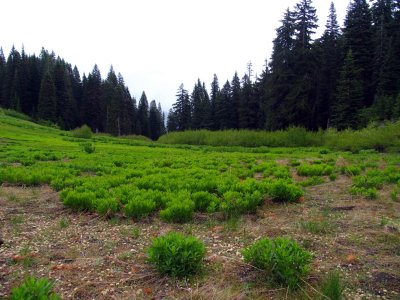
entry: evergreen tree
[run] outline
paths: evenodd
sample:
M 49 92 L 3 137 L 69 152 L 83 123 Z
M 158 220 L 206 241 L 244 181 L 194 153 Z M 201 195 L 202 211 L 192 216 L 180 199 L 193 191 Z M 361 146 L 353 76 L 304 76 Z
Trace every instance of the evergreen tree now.
M 342 62 L 341 59 L 342 54 L 341 53 L 342 47 L 340 38 L 341 36 L 339 25 L 337 21 L 336 9 L 332 1 L 330 8 L 325 30 L 321 38 L 317 43 L 316 49 L 320 51 L 319 56 L 319 60 L 320 69 L 319 67 L 318 85 L 319 87 L 317 97 L 316 110 L 316 127 L 326 129 L 329 125 L 329 121 L 331 114 L 331 109 L 336 100 L 335 99 L 337 85 L 337 81 L 339 77 L 340 66 Z
M 150 104 L 149 115 L 149 129 L 150 133 L 149 137 L 153 140 L 157 140 L 161 134 L 161 122 L 162 122 L 160 113 L 157 107 L 156 101 L 152 100 Z
M 181 84 L 177 92 L 177 100 L 173 106 L 173 108 L 176 118 L 177 130 L 182 131 L 190 129 L 191 121 L 191 104 L 190 102 L 188 93 L 183 84 Z
M 57 118 L 57 107 L 56 90 L 52 76 L 50 72 L 47 72 L 44 76 L 42 80 L 41 85 L 39 97 L 38 110 L 38 118 L 41 119 L 50 121 L 56 124 Z
M 143 91 L 140 99 L 138 105 L 138 109 L 137 124 L 136 126 L 137 130 L 137 134 L 145 136 L 149 136 L 149 106 L 148 102 L 147 97 L 144 91 Z
M 211 112 L 210 116 L 211 122 L 211 128 L 212 130 L 216 130 L 220 129 L 220 121 L 217 114 L 217 108 L 221 100 L 220 90 L 219 85 L 218 78 L 216 74 L 214 74 L 213 80 L 211 84 L 210 101 L 210 106 Z
M 268 101 L 266 104 L 266 128 L 269 130 L 274 130 L 286 127 L 288 126 L 287 113 L 285 112 L 286 106 L 285 100 L 293 86 L 295 79 L 295 75 L 293 67 L 294 61 L 293 53 L 292 52 L 294 48 L 294 41 L 295 25 L 292 13 L 288 8 L 284 15 L 281 26 L 277 30 L 277 36 L 273 42 L 273 51 L 270 64 L 271 72 L 271 76 L 269 81 L 268 94 Z
M 5 83 L 6 67 L 6 60 L 3 51 L 2 47 L 0 47 L 0 106 L 6 105 L 4 104 L 3 95 L 3 88 Z
M 104 121 L 106 118 L 104 111 L 104 107 L 102 104 L 102 81 L 100 71 L 97 65 L 95 65 L 92 71 L 88 76 L 86 81 L 84 85 L 83 98 L 83 115 L 82 119 L 83 123 L 88 125 L 94 132 L 103 132 L 105 128 L 104 127 Z
M 3 101 L 2 105 L 7 108 L 17 108 L 19 105 L 20 94 L 19 96 L 20 89 L 19 86 L 19 77 L 18 73 L 20 67 L 21 57 L 20 53 L 16 50 L 14 46 L 13 46 L 7 59 L 5 70 L 5 77 L 3 82 L 3 86 L 2 97 Z
M 230 114 L 231 116 L 231 128 L 238 129 L 239 127 L 239 108 L 241 104 L 241 84 L 237 72 L 235 72 L 234 76 L 231 82 L 231 104 L 232 102 Z
M 355 67 L 360 71 L 363 93 L 363 104 L 366 108 L 371 105 L 374 97 L 373 77 L 374 45 L 373 41 L 372 18 L 369 6 L 366 0 L 351 0 L 344 23 L 344 27 L 343 31 L 345 44 L 345 50 L 347 54 L 351 49 L 354 59 Z
M 229 81 L 226 81 L 226 82 L 221 90 L 220 95 L 220 100 L 217 106 L 217 110 L 216 114 L 219 120 L 219 124 L 220 124 L 219 128 L 222 129 L 227 129 L 232 128 L 231 123 L 231 116 L 230 112 L 232 104 L 231 97 L 231 87 Z
M 200 81 L 200 79 L 198 79 L 198 81 L 195 85 L 192 93 L 190 98 L 191 102 L 192 114 L 192 121 L 191 128 L 196 130 L 202 128 L 206 112 L 205 109 L 203 96 L 202 89 L 202 85 Z
M 341 71 L 337 89 L 337 101 L 333 107 L 332 118 L 332 125 L 339 130 L 350 128 L 355 129 L 359 127 L 360 123 L 360 119 L 359 114 L 362 107 L 363 94 L 362 83 L 362 79 L 356 63 L 350 50 L 347 55 Z
M 178 124 L 178 118 L 177 113 L 172 107 L 169 111 L 167 119 L 167 131 L 169 132 L 176 131 L 179 129 Z

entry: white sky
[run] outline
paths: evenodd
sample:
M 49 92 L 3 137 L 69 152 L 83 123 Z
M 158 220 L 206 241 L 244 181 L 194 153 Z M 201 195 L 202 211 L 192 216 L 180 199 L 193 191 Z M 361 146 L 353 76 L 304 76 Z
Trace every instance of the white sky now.
M 246 69 L 247 62 L 252 61 L 254 73 L 261 73 L 266 58 L 270 58 L 275 31 L 287 7 L 292 9 L 298 0 L 148 0 L 66 0 L 62 1 L 46 0 L 2 0 L 0 4 L 0 43 L 7 58 L 13 44 L 20 51 L 23 43 L 27 53 L 38 55 L 42 47 L 55 53 L 73 65 L 77 65 L 81 74 L 90 72 L 96 62 L 101 70 L 102 77 L 105 78 L 111 65 L 122 74 L 133 96 L 138 99 L 144 89 L 149 100 L 156 99 L 166 112 L 175 101 L 176 90 L 181 83 L 191 92 L 198 77 L 205 82 L 209 91 L 214 72 L 219 77 L 220 88 L 227 80 L 231 81 L 235 71 L 242 77 Z M 313 3 L 317 10 L 320 28 L 316 38 L 324 30 L 331 0 L 314 0 Z M 350 0 L 334 0 L 341 27 Z

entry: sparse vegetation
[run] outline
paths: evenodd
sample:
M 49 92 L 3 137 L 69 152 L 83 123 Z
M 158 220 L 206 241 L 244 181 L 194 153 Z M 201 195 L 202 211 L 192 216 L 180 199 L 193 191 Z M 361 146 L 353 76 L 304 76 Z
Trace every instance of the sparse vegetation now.
M 29 300 L 27 299 L 36 300 L 56 300 L 61 299 L 53 290 L 54 283 L 45 278 L 36 279 L 35 277 L 31 276 L 26 278 L 22 284 L 12 289 L 10 300 Z

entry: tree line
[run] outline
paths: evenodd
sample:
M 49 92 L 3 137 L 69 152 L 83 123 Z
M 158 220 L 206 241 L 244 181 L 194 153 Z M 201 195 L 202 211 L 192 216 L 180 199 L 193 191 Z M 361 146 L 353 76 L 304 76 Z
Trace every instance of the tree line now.
M 249 62 L 247 73 L 240 79 L 236 72 L 231 81 L 227 81 L 220 87 L 218 77 L 214 75 L 209 94 L 203 81 L 197 81 L 190 95 L 183 85 L 179 87 L 176 100 L 168 115 L 167 125 L 168 131 L 182 131 L 188 129 L 207 129 L 211 130 L 232 129 L 259 129 L 276 130 L 294 126 L 300 126 L 310 130 L 324 129 L 332 127 L 342 130 L 347 128 L 356 129 L 364 127 L 371 122 L 398 119 L 400 115 L 400 0 L 371 0 L 371 5 L 365 0 L 351 0 L 342 29 L 338 24 L 335 6 L 331 3 L 325 30 L 320 38 L 314 40 L 313 35 L 317 28 L 318 16 L 311 0 L 300 0 L 293 8 L 285 11 L 281 24 L 276 30 L 276 37 L 273 42 L 273 50 L 270 62 L 266 64 L 262 73 L 253 80 L 253 70 Z
M 6 60 L 2 49 L 0 47 L 0 106 L 18 111 L 28 115 L 34 119 L 54 123 L 63 129 L 68 130 L 87 124 L 93 131 L 109 133 L 115 135 L 141 135 L 156 139 L 165 132 L 165 117 L 160 104 L 153 100 L 149 103 L 144 91 L 141 96 L 138 103 L 130 93 L 121 74 L 116 75 L 112 65 L 107 76 L 104 80 L 96 64 L 93 69 L 87 76 L 83 74 L 82 79 L 77 66 L 73 67 L 55 54 L 42 49 L 39 56 L 26 54 L 23 48 L 21 52 L 12 47 L 11 52 Z

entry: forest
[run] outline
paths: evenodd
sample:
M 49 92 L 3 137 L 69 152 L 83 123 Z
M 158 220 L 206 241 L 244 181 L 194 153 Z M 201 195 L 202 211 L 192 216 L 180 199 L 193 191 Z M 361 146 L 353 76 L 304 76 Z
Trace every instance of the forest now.
M 0 49 L 0 106 L 18 111 L 28 115 L 40 122 L 57 125 L 62 129 L 67 130 L 86 124 L 95 132 L 103 132 L 118 136 L 125 135 L 141 135 L 156 139 L 165 131 L 164 124 L 165 117 L 162 111 L 161 105 L 154 100 L 149 103 L 144 91 L 141 96 L 138 103 L 130 93 L 121 74 L 116 75 L 112 65 L 106 79 L 102 79 L 99 68 L 96 64 L 90 74 L 81 76 L 78 69 L 59 57 L 43 48 L 39 56 L 27 55 L 24 49 L 20 52 L 13 47 L 6 61 L 1 47 Z
M 312 131 L 325 128 L 348 129 L 360 129 L 372 122 L 381 122 L 385 120 L 397 120 L 400 116 L 400 2 L 396 0 L 373 0 L 370 5 L 366 0 L 355 0 L 350 2 L 342 29 L 339 25 L 335 7 L 332 2 L 322 37 L 313 40 L 319 18 L 311 0 L 301 0 L 292 8 L 285 11 L 280 25 L 276 30 L 272 55 L 261 74 L 255 75 L 250 61 L 245 75 L 240 79 L 236 71 L 231 81 L 226 81 L 221 87 L 216 74 L 213 79 L 210 92 L 199 78 L 190 95 L 183 85 L 178 88 L 176 101 L 166 117 L 160 105 L 153 100 L 149 104 L 144 91 L 138 102 L 130 93 L 121 74 L 116 75 L 112 65 L 106 79 L 103 80 L 96 64 L 90 74 L 81 76 L 78 69 L 54 54 L 42 49 L 39 56 L 27 55 L 23 48 L 21 53 L 13 47 L 7 59 L 0 48 L 0 105 L 29 115 L 35 119 L 48 121 L 58 125 L 62 129 L 72 129 L 86 123 L 94 132 L 104 132 L 116 135 L 143 135 L 155 140 L 165 132 L 203 129 L 214 130 L 237 129 L 260 129 L 272 131 L 297 126 Z
M 168 131 L 178 131 L 204 129 L 214 130 L 235 129 L 255 129 L 278 130 L 293 126 L 303 127 L 309 130 L 332 128 L 340 129 L 360 129 L 372 122 L 398 119 L 400 115 L 400 2 L 395 0 L 373 0 L 370 6 L 366 0 L 351 0 L 342 29 L 339 25 L 334 4 L 331 5 L 324 32 L 320 38 L 312 40 L 317 27 L 318 17 L 311 0 L 300 0 L 291 11 L 285 11 L 274 40 L 272 56 L 260 76 L 255 76 L 250 62 L 248 66 L 248 72 L 240 79 L 236 72 L 231 81 L 227 81 L 220 86 L 217 75 L 214 75 L 209 95 L 204 83 L 199 80 L 195 85 L 191 94 L 181 85 L 178 90 L 176 102 L 168 115 Z

